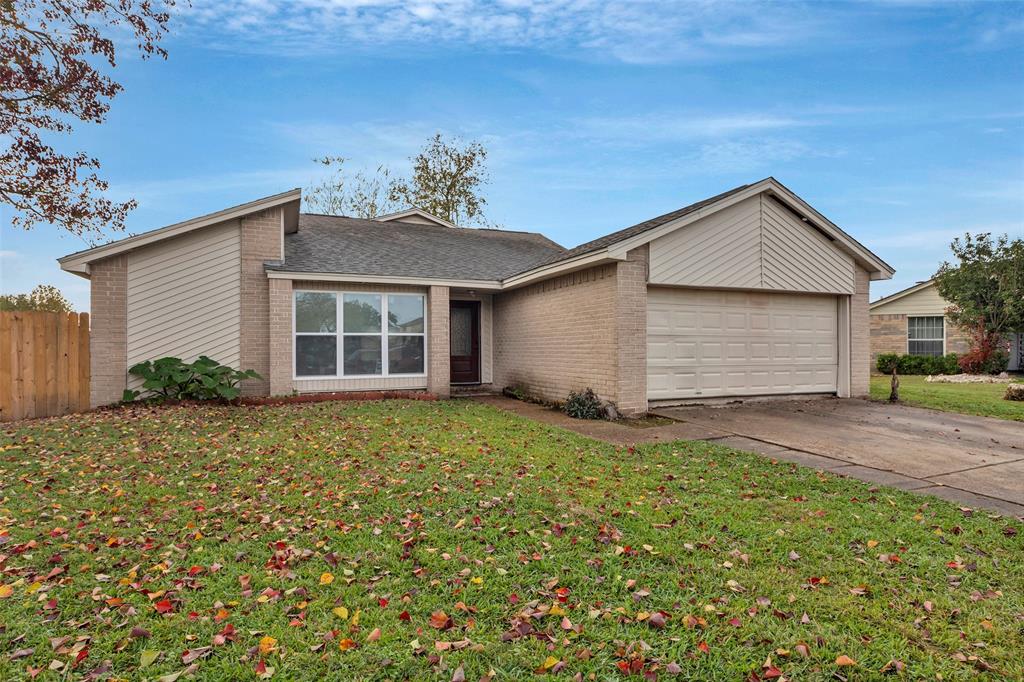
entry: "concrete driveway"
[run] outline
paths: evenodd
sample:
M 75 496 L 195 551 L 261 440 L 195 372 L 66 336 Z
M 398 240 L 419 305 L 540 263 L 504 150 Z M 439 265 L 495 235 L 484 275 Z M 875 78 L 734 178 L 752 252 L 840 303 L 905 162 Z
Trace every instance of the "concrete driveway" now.
M 940 412 L 933 410 L 859 400 L 820 399 L 801 401 L 755 402 L 719 407 L 696 406 L 655 409 L 654 413 L 708 433 L 699 438 L 860 479 L 942 497 L 970 506 L 986 507 L 1017 516 L 1024 516 L 1024 423 Z

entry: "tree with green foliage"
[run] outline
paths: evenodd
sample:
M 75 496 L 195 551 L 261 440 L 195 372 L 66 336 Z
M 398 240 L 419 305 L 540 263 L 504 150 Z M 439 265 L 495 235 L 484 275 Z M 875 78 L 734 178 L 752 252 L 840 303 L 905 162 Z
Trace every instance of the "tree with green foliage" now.
M 482 187 L 489 182 L 486 166 L 487 150 L 480 142 L 471 141 L 460 147 L 457 140 L 446 141 L 439 132 L 426 145 L 416 157 L 412 158 L 413 174 L 410 180 L 398 180 L 392 187 L 391 195 L 393 199 L 442 218 L 456 225 L 487 224 L 483 212 L 487 200 L 481 194 Z
M 45 284 L 36 286 L 29 294 L 8 294 L 0 295 L 0 311 L 37 311 L 60 312 L 72 312 L 73 308 L 71 304 L 57 287 Z
M 390 176 L 390 171 L 383 165 L 378 167 L 376 173 L 370 175 L 360 171 L 347 176 L 344 167 L 346 159 L 340 156 L 325 156 L 313 160 L 331 170 L 332 174 L 321 182 L 306 189 L 303 196 L 307 211 L 329 215 L 344 215 L 367 219 L 372 219 L 399 210 L 400 206 L 391 196 L 393 181 Z
M 976 367 L 990 367 L 989 358 L 995 353 L 999 353 L 1006 335 L 1024 330 L 1024 239 L 1010 239 L 1006 234 L 995 238 L 989 233 L 974 235 L 967 233 L 963 239 L 956 238 L 950 246 L 957 263 L 944 262 L 935 276 L 938 293 L 951 304 L 946 313 L 952 323 L 971 332 L 971 348 L 969 364 Z
M 486 165 L 487 150 L 480 142 L 472 141 L 461 144 L 458 139 L 447 140 L 439 132 L 431 138 L 419 154 L 411 158 L 412 173 L 410 178 L 393 177 L 387 166 L 380 165 L 374 174 L 359 172 L 347 175 L 344 168 L 345 158 L 338 156 L 325 156 L 314 160 L 333 171 L 325 180 L 308 188 L 304 194 L 306 210 L 331 215 L 346 215 L 370 219 L 411 207 L 420 209 L 457 225 L 487 225 L 483 210 L 487 202 L 481 191 L 489 181 Z

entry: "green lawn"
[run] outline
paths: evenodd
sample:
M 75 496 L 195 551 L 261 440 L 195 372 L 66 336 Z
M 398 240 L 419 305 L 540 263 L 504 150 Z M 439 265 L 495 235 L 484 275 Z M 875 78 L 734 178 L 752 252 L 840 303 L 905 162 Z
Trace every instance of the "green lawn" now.
M 1009 420 L 1024 421 L 1024 402 L 1003 400 L 1007 384 L 963 384 L 927 383 L 924 376 L 901 376 L 900 381 L 900 398 L 906 404 L 952 412 L 975 415 L 995 417 Z M 891 378 L 887 376 L 871 376 L 871 397 L 875 399 L 887 400 L 890 393 Z
M 534 679 L 539 671 L 563 679 L 624 680 L 624 670 L 666 679 L 850 679 L 874 679 L 901 664 L 904 679 L 976 680 L 1024 677 L 1024 525 L 940 501 L 853 481 L 705 443 L 682 442 L 624 450 L 465 401 L 443 402 L 325 403 L 267 408 L 140 408 L 7 426 L 0 443 L 0 679 L 79 680 L 99 670 L 96 678 L 242 680 L 273 673 L 273 679 L 473 680 Z

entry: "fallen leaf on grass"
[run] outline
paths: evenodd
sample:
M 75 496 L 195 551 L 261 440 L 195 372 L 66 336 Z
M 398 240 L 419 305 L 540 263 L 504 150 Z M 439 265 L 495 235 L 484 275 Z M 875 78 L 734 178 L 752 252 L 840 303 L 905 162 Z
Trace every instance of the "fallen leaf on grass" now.
M 835 665 L 842 667 L 847 667 L 856 666 L 857 664 L 855 660 L 846 655 L 839 655 L 835 661 Z

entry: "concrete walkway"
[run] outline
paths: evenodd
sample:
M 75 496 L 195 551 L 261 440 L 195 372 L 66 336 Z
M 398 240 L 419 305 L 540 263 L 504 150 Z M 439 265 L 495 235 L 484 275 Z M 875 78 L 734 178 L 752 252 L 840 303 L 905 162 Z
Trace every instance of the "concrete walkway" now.
M 749 403 L 719 407 L 694 406 L 657 409 L 653 413 L 671 420 L 655 426 L 641 427 L 605 422 L 577 421 L 549 408 L 495 396 L 478 399 L 530 418 L 620 445 L 677 440 L 706 440 L 870 482 L 938 496 L 967 506 L 987 508 L 1024 518 L 1024 423 L 963 415 L 870 401 L 829 399 Z

